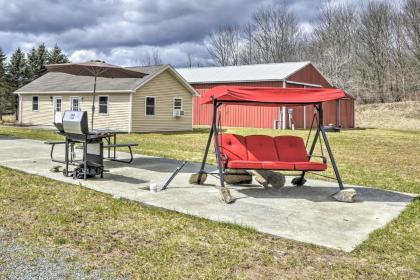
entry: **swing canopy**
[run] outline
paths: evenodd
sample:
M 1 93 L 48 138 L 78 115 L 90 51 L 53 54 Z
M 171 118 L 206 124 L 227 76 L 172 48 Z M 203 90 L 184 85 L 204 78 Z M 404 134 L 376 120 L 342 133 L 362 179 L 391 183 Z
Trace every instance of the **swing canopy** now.
M 222 103 L 242 103 L 287 104 L 314 104 L 328 101 L 341 99 L 347 97 L 346 93 L 342 89 L 334 88 L 285 88 L 263 87 L 228 86 L 217 86 L 205 93 L 202 98 L 202 104 L 212 104 L 214 99 Z

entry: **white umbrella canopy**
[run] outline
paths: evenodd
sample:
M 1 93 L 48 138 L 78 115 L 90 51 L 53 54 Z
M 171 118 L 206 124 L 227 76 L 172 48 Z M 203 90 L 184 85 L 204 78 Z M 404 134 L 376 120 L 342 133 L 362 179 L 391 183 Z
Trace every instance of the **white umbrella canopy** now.
M 122 67 L 116 65 L 108 64 L 103 61 L 97 60 L 92 60 L 85 62 L 79 63 L 75 63 L 53 64 L 46 65 L 47 70 L 50 72 L 60 72 L 69 74 L 73 75 L 84 76 L 90 76 L 94 77 L 93 94 L 92 114 L 91 119 L 91 129 L 93 129 L 94 114 L 95 110 L 95 105 L 96 83 L 97 77 L 110 78 L 141 78 L 148 74 L 137 71 L 126 69 Z

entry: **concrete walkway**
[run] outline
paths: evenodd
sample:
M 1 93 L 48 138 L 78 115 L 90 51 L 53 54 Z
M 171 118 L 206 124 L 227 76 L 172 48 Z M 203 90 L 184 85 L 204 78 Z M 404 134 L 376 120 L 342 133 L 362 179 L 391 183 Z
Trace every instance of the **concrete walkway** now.
M 21 139 L 14 139 L 0 135 L 0 165 L 70 183 L 79 184 L 101 192 L 184 213 L 217 221 L 228 222 L 248 226 L 262 232 L 299 241 L 306 242 L 346 251 L 350 251 L 367 239 L 370 232 L 385 225 L 400 214 L 403 209 L 410 203 L 414 195 L 355 186 L 358 193 L 357 203 L 344 203 L 336 201 L 329 196 L 338 190 L 336 184 L 322 181 L 309 180 L 304 187 L 292 187 L 288 178 L 286 186 L 279 190 L 264 190 L 260 185 L 229 186 L 232 196 L 237 199 L 233 204 L 227 205 L 220 201 L 219 193 L 216 187 L 217 179 L 210 176 L 203 187 L 187 184 L 190 174 L 199 170 L 199 164 L 188 164 L 174 180 L 166 191 L 154 193 L 146 190 L 151 182 L 161 186 L 180 163 L 174 160 L 138 155 L 132 164 L 128 164 L 106 161 L 105 166 L 110 172 L 105 174 L 105 179 L 94 179 L 86 181 L 67 178 L 60 173 L 53 173 L 49 171 L 52 165 L 49 156 L 49 147 L 40 141 Z M 57 147 L 57 156 L 63 150 Z M 121 153 L 118 155 L 127 156 Z

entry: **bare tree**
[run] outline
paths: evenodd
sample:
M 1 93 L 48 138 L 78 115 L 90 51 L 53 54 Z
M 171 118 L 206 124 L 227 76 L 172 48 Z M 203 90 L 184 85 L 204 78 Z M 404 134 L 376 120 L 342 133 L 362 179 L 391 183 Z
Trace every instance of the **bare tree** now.
M 406 35 L 406 43 L 408 48 L 413 54 L 420 64 L 420 0 L 407 0 L 403 8 L 404 13 L 403 14 L 404 24 Z
M 243 46 L 240 53 L 240 63 L 246 65 L 253 64 L 256 62 L 255 53 L 255 46 L 253 33 L 254 31 L 254 27 L 252 24 L 248 23 L 243 27 L 242 34 Z
M 239 26 L 235 25 L 223 25 L 218 28 L 217 31 L 210 34 L 210 38 L 207 47 L 209 53 L 217 65 L 223 66 L 234 65 L 239 65 L 240 49 L 240 30 Z
M 387 78 L 390 74 L 392 30 L 393 10 L 390 4 L 386 2 L 369 2 L 366 8 L 361 14 L 359 27 L 357 32 L 359 44 L 357 51 L 360 58 L 360 62 L 363 67 L 362 74 L 365 76 L 363 80 L 368 88 L 370 88 L 372 96 L 368 97 L 376 101 L 384 102 L 389 100 L 389 84 Z
M 301 37 L 301 30 L 294 14 L 282 6 L 268 6 L 260 8 L 253 16 L 252 23 L 252 37 L 255 47 L 253 51 L 256 55 L 261 63 L 282 62 L 294 60 L 297 54 L 297 50 Z
M 358 5 L 334 1 L 323 3 L 310 33 L 303 32 L 293 12 L 287 9 L 287 5 L 263 6 L 254 13 L 247 24 L 240 28 L 236 26 L 222 26 L 215 32 L 211 34 L 207 48 L 216 65 L 228 65 L 285 62 L 305 59 L 313 61 L 334 86 L 340 87 L 358 97 L 359 102 L 378 102 L 397 101 L 409 98 L 420 91 L 420 10 L 420 0 L 407 0 L 403 3 L 392 4 L 388 1 L 369 0 Z
M 152 51 L 152 56 L 153 64 L 156 65 L 161 65 L 162 63 L 161 55 L 159 50 L 158 48 L 154 48 Z
M 324 5 L 320 10 L 318 16 L 318 21 L 314 24 L 313 35 L 314 44 L 312 50 L 312 58 L 320 69 L 329 79 L 334 85 L 348 90 L 354 87 L 355 82 L 352 75 L 355 55 L 354 54 L 355 45 L 354 41 L 357 18 L 356 10 L 354 6 L 348 3 L 339 5 L 329 2 Z
M 150 52 L 146 52 L 139 60 L 140 64 L 144 66 L 161 65 L 162 63 L 161 55 L 160 54 L 160 50 L 157 48 L 153 48 Z

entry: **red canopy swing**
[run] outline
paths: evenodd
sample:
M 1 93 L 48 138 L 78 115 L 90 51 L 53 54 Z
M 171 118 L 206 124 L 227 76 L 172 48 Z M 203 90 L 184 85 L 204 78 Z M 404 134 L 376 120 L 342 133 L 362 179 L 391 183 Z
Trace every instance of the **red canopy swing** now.
M 344 188 L 323 124 L 323 115 L 322 102 L 341 99 L 347 97 L 343 90 L 335 88 L 282 88 L 260 87 L 222 86 L 218 86 L 207 92 L 202 98 L 202 104 L 213 104 L 213 114 L 212 123 L 201 167 L 197 177 L 200 184 L 202 174 L 208 174 L 204 169 L 211 143 L 213 137 L 222 194 L 229 194 L 222 196 L 227 203 L 233 201 L 224 183 L 224 172 L 226 168 L 237 169 L 289 170 L 302 172 L 300 176 L 293 179 L 292 183 L 299 186 L 305 183 L 305 173 L 312 171 L 323 171 L 327 169 L 325 157 L 322 163 L 311 161 L 316 144 L 321 135 L 327 150 L 340 190 Z M 232 134 L 219 135 L 217 121 L 218 109 L 223 104 L 256 104 L 269 106 L 288 105 L 304 105 L 313 104 L 316 110 L 318 122 L 316 132 L 308 153 L 302 138 L 293 136 L 281 136 L 273 137 L 262 135 L 241 136 Z

